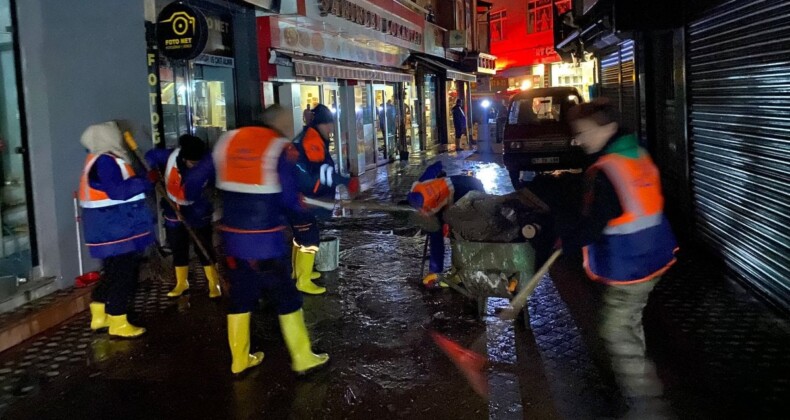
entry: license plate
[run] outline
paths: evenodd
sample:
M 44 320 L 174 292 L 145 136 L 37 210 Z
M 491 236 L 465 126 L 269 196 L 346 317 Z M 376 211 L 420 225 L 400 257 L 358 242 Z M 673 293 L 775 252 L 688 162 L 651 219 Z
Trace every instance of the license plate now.
M 561 162 L 559 157 L 546 157 L 544 158 L 532 158 L 531 161 L 534 164 L 546 164 L 557 163 Z

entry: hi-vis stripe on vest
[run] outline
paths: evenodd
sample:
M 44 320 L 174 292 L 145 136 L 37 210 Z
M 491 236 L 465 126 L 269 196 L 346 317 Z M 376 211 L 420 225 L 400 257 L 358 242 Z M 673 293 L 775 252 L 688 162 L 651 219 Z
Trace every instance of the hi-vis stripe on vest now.
M 279 158 L 285 146 L 289 144 L 288 140 L 279 136 L 274 130 L 261 127 L 245 127 L 240 129 L 229 131 L 222 136 L 215 148 L 213 156 L 217 173 L 217 187 L 222 190 L 234 192 L 257 194 L 263 194 L 280 193 L 282 189 L 277 170 Z
M 649 156 L 644 150 L 640 149 L 638 159 L 631 159 L 612 154 L 604 156 L 592 166 L 593 170 L 603 170 L 613 185 L 623 209 L 623 214 L 609 222 L 603 233 L 607 235 L 623 235 L 638 232 L 661 224 L 663 217 L 663 197 L 661 192 L 660 177 L 659 173 Z
M 89 181 L 89 174 L 92 167 L 96 161 L 101 155 L 89 154 L 86 159 L 80 181 L 79 203 L 82 208 L 102 208 L 146 199 L 144 194 L 139 194 L 127 200 L 113 200 L 103 191 L 92 188 Z M 107 155 L 113 158 L 118 165 L 124 180 L 125 180 L 135 175 L 132 166 L 122 159 L 107 153 Z
M 435 214 L 444 207 L 452 202 L 454 193 L 454 187 L 449 177 L 444 177 L 416 183 L 412 186 L 412 192 L 421 194 L 423 198 L 423 203 L 422 210 L 429 214 Z
M 180 152 L 181 148 L 176 148 L 170 155 L 167 162 L 165 171 L 166 191 L 169 198 L 174 202 L 180 205 L 185 206 L 193 204 L 193 201 L 186 200 L 185 195 L 185 191 L 180 172 L 177 165 L 177 158 Z

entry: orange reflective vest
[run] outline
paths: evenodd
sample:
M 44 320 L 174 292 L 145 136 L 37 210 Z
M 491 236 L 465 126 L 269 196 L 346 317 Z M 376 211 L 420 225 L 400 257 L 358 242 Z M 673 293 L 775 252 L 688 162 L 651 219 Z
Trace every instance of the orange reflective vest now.
M 278 160 L 284 149 L 290 142 L 271 129 L 262 127 L 245 127 L 224 133 L 215 148 L 213 155 L 216 168 L 216 184 L 219 189 L 234 192 L 256 194 L 267 194 L 278 193 L 282 191 L 278 173 Z
M 145 194 L 139 194 L 126 200 L 113 200 L 103 191 L 92 188 L 89 181 L 89 174 L 95 162 L 102 155 L 88 154 L 84 166 L 80 179 L 79 198 L 81 208 L 97 208 L 108 207 L 121 204 L 128 203 L 145 199 Z M 106 154 L 113 158 L 118 165 L 124 180 L 129 178 L 135 175 L 133 167 L 128 163 L 122 159 L 110 154 Z
M 416 193 L 421 195 L 423 199 L 423 204 L 420 210 L 429 214 L 435 214 L 447 205 L 452 203 L 454 192 L 453 183 L 449 177 L 444 177 L 415 183 L 412 187 L 411 192 Z
M 614 187 L 623 211 L 622 215 L 609 221 L 600 239 L 594 243 L 583 248 L 584 266 L 589 278 L 607 283 L 636 283 L 649 280 L 662 274 L 675 262 L 674 255 L 676 244 L 663 212 L 664 199 L 662 195 L 659 172 L 646 151 L 640 149 L 638 157 L 634 159 L 615 153 L 604 155 L 588 169 L 587 175 L 592 179 L 596 176 L 597 171 L 603 171 Z
M 177 163 L 177 159 L 181 149 L 177 147 L 169 156 L 165 169 L 165 177 L 166 191 L 168 196 L 171 200 L 179 205 L 186 206 L 193 204 L 193 201 L 186 200 L 185 190 L 180 172 Z

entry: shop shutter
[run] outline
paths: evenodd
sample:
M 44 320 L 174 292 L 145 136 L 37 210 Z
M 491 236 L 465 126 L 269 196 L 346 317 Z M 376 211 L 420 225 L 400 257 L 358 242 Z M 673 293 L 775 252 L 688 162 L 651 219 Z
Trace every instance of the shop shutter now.
M 634 54 L 634 40 L 627 40 L 617 45 L 616 49 L 603 56 L 600 61 L 601 83 L 601 96 L 609 98 L 618 106 L 626 126 L 636 131 L 639 127 L 638 121 L 640 117 L 639 103 L 637 99 L 637 91 Z
M 701 238 L 720 254 L 733 271 L 782 308 L 790 308 L 790 82 L 790 2 L 783 0 L 739 0 L 728 2 L 708 12 L 706 16 L 688 26 L 689 131 L 691 150 L 691 173 L 697 228 Z

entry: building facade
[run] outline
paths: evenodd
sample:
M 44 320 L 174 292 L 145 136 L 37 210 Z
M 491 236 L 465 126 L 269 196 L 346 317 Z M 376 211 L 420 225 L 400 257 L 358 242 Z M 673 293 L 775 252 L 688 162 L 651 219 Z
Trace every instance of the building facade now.
M 492 82 L 491 91 L 516 91 L 534 87 L 567 86 L 576 87 L 585 99 L 590 100 L 590 88 L 596 84 L 595 62 L 579 56 L 576 61 L 564 62 L 554 48 L 555 40 L 554 32 L 556 20 L 572 8 L 572 0 L 529 0 L 525 1 L 505 0 L 492 0 L 490 31 L 491 35 L 491 51 L 497 58 L 497 76 Z
M 470 0 L 455 2 L 394 0 L 340 0 L 318 1 L 293 0 L 281 2 L 279 14 L 258 17 L 258 53 L 263 105 L 277 103 L 291 110 L 294 136 L 308 123 L 310 110 L 318 104 L 326 104 L 338 119 L 330 147 L 341 174 L 357 174 L 415 153 L 446 146 L 453 133 L 447 131 L 451 124 L 448 104 L 460 95 L 468 95 L 468 84 L 476 80 L 474 73 L 463 66 L 461 52 L 471 51 L 475 38 L 473 33 L 460 31 L 472 19 L 467 12 L 474 4 Z M 443 10 L 453 10 L 452 19 L 440 22 L 435 17 L 444 15 Z M 449 47 L 451 35 L 459 38 Z

